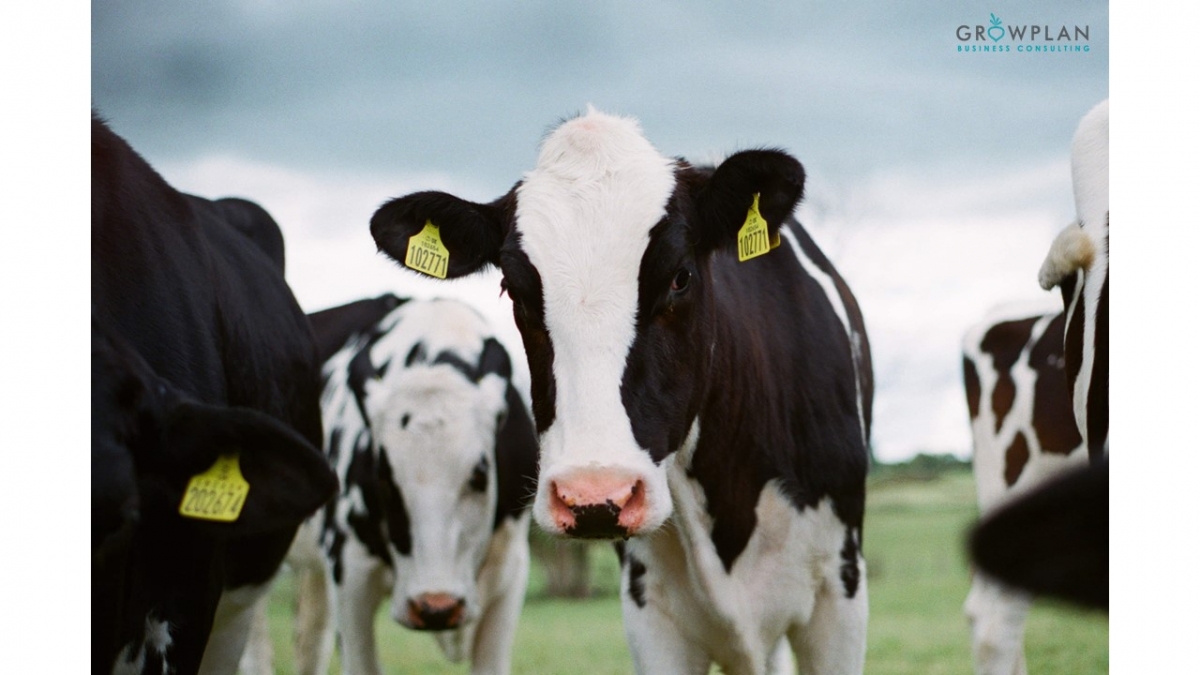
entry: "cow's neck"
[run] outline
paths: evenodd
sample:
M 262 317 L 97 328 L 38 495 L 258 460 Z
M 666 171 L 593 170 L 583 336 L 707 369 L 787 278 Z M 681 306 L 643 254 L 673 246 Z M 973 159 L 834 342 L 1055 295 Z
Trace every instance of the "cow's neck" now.
M 706 514 L 686 529 L 687 536 L 708 541 L 697 541 L 693 544 L 712 547 L 727 573 L 745 547 L 756 525 L 755 505 L 767 480 L 779 473 L 771 449 L 787 442 L 787 425 L 773 418 L 778 412 L 771 402 L 779 400 L 772 386 L 774 380 L 770 358 L 774 346 L 768 343 L 770 332 L 747 329 L 747 318 L 719 296 L 711 298 L 706 309 L 712 329 L 712 340 L 701 360 L 705 387 L 697 406 L 699 413 L 688 437 L 674 459 L 678 470 L 683 473 L 672 482 L 673 497 L 680 514 L 697 507 Z M 697 524 L 703 525 L 703 531 L 695 530 Z

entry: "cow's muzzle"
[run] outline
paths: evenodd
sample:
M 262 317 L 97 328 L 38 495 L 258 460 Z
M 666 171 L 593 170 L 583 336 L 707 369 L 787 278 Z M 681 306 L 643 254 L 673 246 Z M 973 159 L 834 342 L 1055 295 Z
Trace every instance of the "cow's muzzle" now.
M 406 625 L 414 630 L 436 631 L 454 629 L 461 625 L 465 612 L 465 599 L 445 593 L 424 593 L 408 600 L 407 607 Z
M 642 480 L 602 471 L 587 471 L 561 477 L 551 482 L 549 489 L 550 513 L 559 532 L 572 537 L 592 539 L 609 539 L 626 538 L 638 533 L 646 519 L 647 508 L 645 484 Z

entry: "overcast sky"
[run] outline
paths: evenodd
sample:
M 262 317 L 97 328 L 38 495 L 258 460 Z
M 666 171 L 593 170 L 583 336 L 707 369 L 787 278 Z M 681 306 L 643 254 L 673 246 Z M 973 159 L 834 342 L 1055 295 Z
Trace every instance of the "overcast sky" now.
M 1038 288 L 1035 275 L 1047 246 L 1074 213 L 1067 157 L 1072 130 L 1088 109 L 1108 96 L 1108 10 L 1106 2 L 819 2 L 734 3 L 606 1 L 481 3 L 218 0 L 187 4 L 142 0 L 92 3 L 92 105 L 177 188 L 210 197 L 237 195 L 257 200 L 281 223 L 288 249 L 288 280 L 307 311 L 384 292 L 466 296 L 499 321 L 511 322 L 493 276 L 448 286 L 423 283 L 377 255 L 366 228 L 370 215 L 383 200 L 419 189 L 446 189 L 470 199 L 490 199 L 506 191 L 534 163 L 538 141 L 557 121 L 593 106 L 640 119 L 647 136 L 663 153 L 703 160 L 748 147 L 781 146 L 802 160 L 809 176 L 808 197 L 796 213 L 845 276 L 863 306 L 877 370 L 875 446 L 880 459 L 901 460 L 919 451 L 969 454 L 969 435 L 961 385 L 959 341 L 967 328 L 998 303 L 1017 302 L 1054 308 L 1058 300 Z M 1008 31 L 1025 27 L 1027 40 L 958 41 L 958 26 L 990 28 L 993 14 Z M 1033 26 L 1087 30 L 1087 39 L 1053 42 L 1028 40 Z M 1087 47 L 1087 51 L 1024 53 L 1030 45 Z M 1009 47 L 1009 51 L 961 52 L 963 46 Z

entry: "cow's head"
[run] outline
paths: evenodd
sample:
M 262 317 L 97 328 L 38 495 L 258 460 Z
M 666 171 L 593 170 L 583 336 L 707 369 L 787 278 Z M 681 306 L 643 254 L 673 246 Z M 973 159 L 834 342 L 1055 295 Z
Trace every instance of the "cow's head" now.
M 724 290 L 709 268 L 712 255 L 735 255 L 738 236 L 754 204 L 774 238 L 802 195 L 804 171 L 794 158 L 775 150 L 737 152 L 713 170 L 697 168 L 663 156 L 644 138 L 636 121 L 590 111 L 561 125 L 543 141 L 537 165 L 509 193 L 489 204 L 476 204 L 437 191 L 418 193 L 388 202 L 373 216 L 370 229 L 380 249 L 400 262 L 405 261 L 411 238 L 434 225 L 449 255 L 445 276 L 455 278 L 494 264 L 501 269 L 530 365 L 534 416 L 542 448 L 534 516 L 546 531 L 580 537 L 613 538 L 647 533 L 660 526 L 673 510 L 663 460 L 695 443 L 694 424 L 700 410 L 713 349 L 712 302 Z
M 393 586 L 392 617 L 406 627 L 421 630 L 446 630 L 480 617 L 482 609 L 475 584 L 495 529 L 504 517 L 497 513 L 498 493 L 497 441 L 510 416 L 527 415 L 510 383 L 511 363 L 506 351 L 495 339 L 480 337 L 479 325 L 462 331 L 464 339 L 458 347 L 420 339 L 414 343 L 398 328 L 378 342 L 372 351 L 398 354 L 378 376 L 365 382 L 365 408 L 379 460 L 377 468 L 382 505 L 387 515 L 388 540 L 396 576 Z M 451 302 L 408 306 L 403 327 L 460 324 L 464 308 Z M 405 344 L 398 353 L 389 342 L 394 339 Z
M 184 494 L 193 477 L 206 472 L 222 456 L 237 456 L 240 473 L 250 486 L 234 520 L 226 521 L 187 518 L 207 536 L 249 535 L 296 526 L 336 492 L 336 479 L 319 450 L 285 424 L 256 410 L 199 403 L 156 374 L 137 353 L 93 324 L 92 341 L 92 503 L 93 555 L 101 554 L 143 520 L 161 523 L 179 519 Z
M 122 668 L 148 657 L 147 650 L 158 649 L 165 660 L 172 627 L 151 615 L 171 602 L 197 610 L 199 622 L 210 621 L 221 593 L 219 556 L 227 539 L 293 529 L 336 492 L 337 480 L 319 450 L 284 423 L 255 410 L 198 403 L 157 375 L 143 359 L 121 339 L 107 334 L 93 323 L 91 400 L 92 448 L 92 617 L 93 671 L 109 672 L 123 648 Z M 237 508 L 219 508 L 231 504 L 229 493 L 220 495 L 191 480 L 216 468 L 219 457 L 235 457 L 247 488 Z M 203 515 L 222 514 L 233 521 L 195 519 L 179 513 L 185 502 Z M 169 574 L 149 573 L 145 570 L 167 570 Z

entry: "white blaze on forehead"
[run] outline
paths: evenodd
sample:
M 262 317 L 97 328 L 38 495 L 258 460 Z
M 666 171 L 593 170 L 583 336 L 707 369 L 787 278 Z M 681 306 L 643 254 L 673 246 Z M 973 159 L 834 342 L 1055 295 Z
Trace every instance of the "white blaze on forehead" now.
M 543 451 L 557 456 L 560 443 L 603 443 L 610 451 L 614 443 L 633 451 L 636 447 L 619 392 L 627 355 L 634 340 L 640 264 L 648 243 L 650 230 L 663 218 L 675 184 L 674 162 L 660 154 L 643 136 L 637 121 L 590 111 L 585 115 L 562 124 L 544 140 L 536 168 L 526 175 L 517 193 L 516 226 L 521 236 L 521 246 L 541 277 L 546 326 L 553 344 L 556 388 L 556 420 L 543 436 Z
M 411 347 L 419 342 L 425 346 L 427 358 L 432 359 L 442 351 L 450 351 L 473 362 L 467 355 L 473 355 L 477 360 L 484 339 L 495 336 L 482 315 L 466 304 L 450 299 L 434 299 L 430 300 L 414 300 L 403 304 L 382 320 L 379 327 L 388 333 L 372 347 L 371 360 L 377 368 L 389 358 L 393 358 L 397 355 L 404 359 Z M 395 371 L 390 368 L 384 379 Z M 404 363 L 392 364 L 398 367 Z

